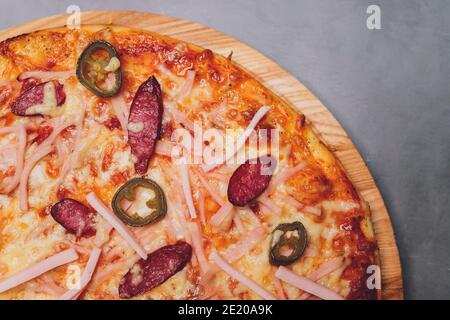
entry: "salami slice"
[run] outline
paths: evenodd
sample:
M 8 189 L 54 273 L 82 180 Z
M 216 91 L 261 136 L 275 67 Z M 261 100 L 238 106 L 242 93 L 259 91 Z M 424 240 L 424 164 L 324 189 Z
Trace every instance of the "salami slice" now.
M 191 259 L 192 255 L 192 246 L 185 242 L 179 242 L 174 245 L 169 245 L 161 248 L 148 255 L 146 260 L 142 259 L 137 262 L 133 266 L 121 280 L 119 286 L 119 296 L 122 298 L 130 298 L 144 293 L 160 285 L 177 273 L 182 270 Z
M 230 179 L 227 192 L 229 201 L 234 205 L 241 207 L 245 206 L 254 200 L 264 192 L 268 186 L 272 177 L 273 170 L 274 159 L 269 156 L 265 156 L 257 159 L 253 159 L 249 160 L 237 168 Z
M 128 140 L 130 145 L 135 167 L 136 173 L 141 174 L 146 174 L 150 159 L 155 150 L 156 142 L 159 138 L 162 125 L 163 107 L 162 95 L 160 86 L 156 78 L 152 76 L 140 86 L 135 96 L 131 106 L 128 122 Z
M 52 81 L 35 85 L 28 82 L 24 83 L 24 90 L 11 107 L 13 113 L 19 116 L 33 116 L 43 114 L 44 110 L 43 107 L 42 109 L 30 112 L 29 109 L 36 106 L 45 105 L 46 108 L 51 108 L 60 106 L 64 103 L 66 98 L 62 84 L 57 81 Z M 46 90 L 49 90 L 51 96 L 47 98 L 45 94 Z
M 51 213 L 52 217 L 70 233 L 74 234 L 78 236 L 90 237 L 95 235 L 96 231 L 93 219 L 94 215 L 88 207 L 81 203 L 72 199 L 66 198 L 53 205 L 51 209 Z

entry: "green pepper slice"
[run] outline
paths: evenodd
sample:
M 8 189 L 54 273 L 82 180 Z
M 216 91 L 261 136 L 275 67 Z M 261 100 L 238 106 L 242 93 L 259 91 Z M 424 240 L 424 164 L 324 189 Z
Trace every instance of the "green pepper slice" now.
M 134 178 L 129 181 L 118 189 L 112 200 L 112 208 L 117 217 L 130 226 L 139 227 L 154 223 L 162 219 L 167 214 L 167 205 L 165 196 L 163 190 L 155 181 L 144 178 Z M 146 211 L 145 216 L 141 213 L 136 212 L 134 206 L 132 205 L 137 202 L 141 204 L 145 201 Z M 148 197 L 140 200 L 136 195 L 141 187 L 141 197 Z M 127 203 L 128 208 L 124 208 L 123 202 Z
M 89 44 L 82 53 L 79 58 L 77 64 L 77 77 L 81 84 L 96 95 L 103 98 L 107 98 L 115 96 L 120 90 L 122 82 L 122 74 L 120 66 L 120 61 L 116 49 L 109 43 L 103 40 L 97 40 Z
M 303 254 L 307 244 L 307 233 L 304 225 L 300 222 L 280 224 L 273 230 L 270 245 L 270 250 L 269 259 L 271 264 L 277 266 L 286 266 L 298 260 Z

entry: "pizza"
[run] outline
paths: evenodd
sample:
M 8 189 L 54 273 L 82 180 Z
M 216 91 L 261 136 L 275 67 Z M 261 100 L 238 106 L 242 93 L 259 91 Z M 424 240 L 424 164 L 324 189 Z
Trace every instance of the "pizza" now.
M 294 109 L 233 62 L 232 54 L 224 57 L 197 46 L 154 33 L 117 26 L 83 26 L 80 30 L 63 28 L 34 32 L 3 41 L 0 45 L 0 299 L 378 299 L 381 288 L 368 285 L 371 268 L 378 266 L 378 251 L 367 204 L 354 187 L 337 159 L 315 133 L 304 115 Z

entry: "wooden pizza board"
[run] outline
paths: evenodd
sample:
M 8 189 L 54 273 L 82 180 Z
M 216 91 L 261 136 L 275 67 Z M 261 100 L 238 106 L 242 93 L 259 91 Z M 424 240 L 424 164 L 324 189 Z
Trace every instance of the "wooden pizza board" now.
M 166 35 L 210 49 L 226 57 L 233 50 L 233 61 L 240 65 L 283 99 L 305 114 L 319 136 L 337 156 L 357 189 L 370 206 L 374 228 L 380 251 L 382 275 L 382 295 L 384 299 L 403 299 L 403 288 L 401 267 L 399 255 L 390 219 L 382 197 L 366 165 L 347 134 L 327 108 L 301 83 L 285 70 L 269 59 L 250 47 L 227 35 L 199 24 L 176 18 L 148 13 L 124 11 L 97 11 L 81 13 L 81 24 L 112 24 L 152 31 Z M 50 28 L 66 26 L 68 15 L 57 15 L 26 23 L 0 32 L 0 41 L 25 33 Z

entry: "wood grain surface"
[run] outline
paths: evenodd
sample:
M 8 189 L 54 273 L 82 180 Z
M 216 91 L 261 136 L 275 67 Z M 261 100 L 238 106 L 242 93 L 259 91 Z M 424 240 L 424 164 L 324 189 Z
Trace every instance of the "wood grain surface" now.
M 226 56 L 233 50 L 233 60 L 279 96 L 297 109 L 304 113 L 318 135 L 338 157 L 356 188 L 368 203 L 371 209 L 373 224 L 380 251 L 382 275 L 382 293 L 383 299 L 403 299 L 403 288 L 401 266 L 397 247 L 390 218 L 381 195 L 366 165 L 347 134 L 330 112 L 313 93 L 285 70 L 257 51 L 227 35 L 199 24 L 176 18 L 141 12 L 119 11 L 95 11 L 82 13 L 81 18 L 81 24 L 112 24 L 152 31 L 166 35 L 210 49 L 219 54 Z M 10 28 L 0 32 L 0 41 L 23 33 L 66 25 L 68 15 L 59 15 L 41 19 Z

